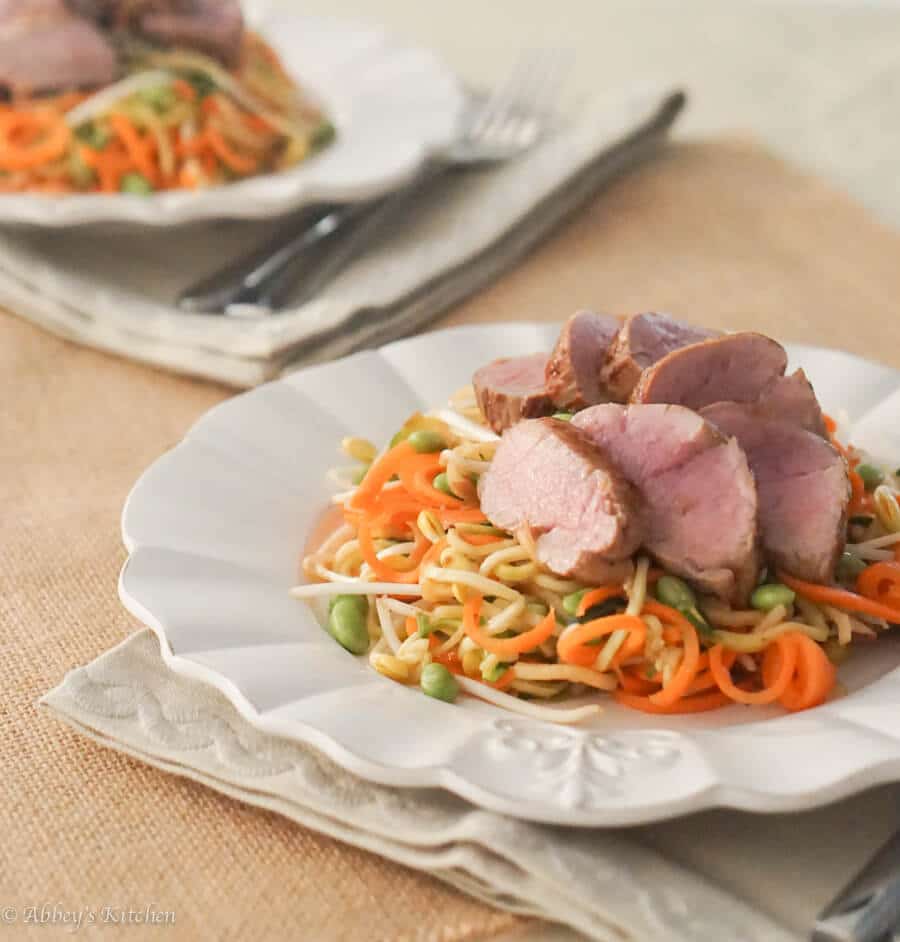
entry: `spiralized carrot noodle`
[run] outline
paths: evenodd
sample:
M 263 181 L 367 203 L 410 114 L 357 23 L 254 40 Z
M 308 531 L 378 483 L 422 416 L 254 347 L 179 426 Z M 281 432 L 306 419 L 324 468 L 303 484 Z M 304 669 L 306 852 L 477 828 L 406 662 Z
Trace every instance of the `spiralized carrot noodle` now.
M 298 599 L 360 594 L 374 667 L 393 681 L 416 684 L 428 662 L 440 664 L 455 675 L 462 691 L 524 716 L 550 722 L 580 722 L 598 714 L 597 704 L 565 708 L 554 701 L 566 696 L 610 697 L 621 706 L 658 716 L 700 713 L 735 705 L 805 710 L 824 702 L 835 688 L 836 671 L 821 645 L 850 644 L 862 636 L 876 637 L 890 624 L 900 624 L 900 555 L 900 537 L 876 522 L 873 538 L 847 547 L 869 563 L 858 578 L 859 592 L 806 582 L 780 572 L 770 575 L 796 591 L 795 602 L 763 612 L 737 608 L 701 595 L 697 603 L 714 628 L 700 632 L 689 617 L 653 597 L 653 585 L 664 572 L 642 553 L 627 561 L 631 574 L 622 584 L 596 586 L 543 568 L 538 549 L 540 535 L 525 525 L 510 533 L 487 519 L 478 502 L 477 480 L 489 470 L 498 439 L 480 424 L 471 395 L 457 408 L 413 416 L 401 429 L 429 431 L 442 438 L 431 452 L 419 452 L 405 439 L 379 453 L 372 442 L 348 454 L 363 472 L 360 482 L 355 468 L 346 469 L 339 484 L 345 491 L 333 497 L 338 522 L 323 529 L 324 541 L 304 558 L 303 571 L 311 582 L 293 590 Z M 97 162 L 98 173 L 113 180 L 124 171 L 135 143 L 124 130 Z M 232 106 L 214 102 L 207 110 L 222 118 Z M 137 140 L 152 154 L 152 142 L 144 129 Z M 442 472 L 454 493 L 433 484 Z M 857 501 L 870 498 L 859 479 Z M 601 604 L 606 615 L 590 618 Z
M 883 605 L 897 609 L 898 618 L 900 615 L 900 563 L 894 561 L 890 562 L 885 561 L 872 564 L 861 572 L 857 580 L 857 588 L 860 594 Z
M 564 662 L 585 667 L 592 666 L 600 653 L 598 648 L 589 646 L 589 642 L 598 640 L 620 630 L 627 632 L 630 638 L 635 637 L 634 650 L 630 648 L 627 656 L 631 656 L 643 647 L 647 632 L 646 625 L 642 619 L 636 616 L 621 614 L 595 619 L 578 626 L 572 626 L 560 636 L 557 646 L 558 657 Z
M 464 604 L 463 626 L 466 634 L 477 644 L 484 649 L 501 657 L 518 655 L 535 649 L 552 635 L 556 626 L 555 613 L 551 610 L 535 628 L 509 639 L 499 639 L 489 635 L 481 629 L 478 623 L 483 600 L 478 595 L 471 595 Z
M 829 604 L 838 608 L 882 618 L 895 623 L 900 619 L 900 612 L 894 607 L 870 600 L 864 596 L 843 589 L 811 583 L 798 579 L 779 571 L 778 578 L 784 584 L 812 602 Z
M 653 600 L 647 600 L 644 605 L 645 611 L 660 618 L 664 625 L 671 625 L 680 631 L 683 650 L 681 662 L 671 681 L 656 693 L 649 696 L 656 706 L 670 706 L 685 695 L 696 675 L 700 657 L 699 641 L 695 627 L 676 610 Z
M 779 702 L 792 713 L 822 704 L 833 689 L 836 681 L 836 669 L 821 647 L 805 635 L 799 633 L 783 636 L 788 637 L 796 647 L 797 657 L 795 671 L 790 683 L 779 698 Z M 783 654 L 780 648 L 776 647 L 768 651 L 764 658 L 762 671 L 764 684 L 769 687 L 774 684 L 782 668 L 781 660 Z
M 89 93 L 67 91 L 34 99 L 17 99 L 0 107 L 0 191 L 14 188 L 4 175 L 13 175 L 16 191 L 65 193 L 92 192 L 147 194 L 160 190 L 224 185 L 235 179 L 285 170 L 325 147 L 335 131 L 324 115 L 291 79 L 272 49 L 255 34 L 247 32 L 237 67 L 229 71 L 214 59 L 195 51 L 122 48 L 123 79 Z
M 625 591 L 624 586 L 610 586 L 594 589 L 584 594 L 577 608 L 577 616 L 582 616 L 591 608 L 613 597 L 625 595 Z
M 780 651 L 780 655 L 774 668 L 769 671 L 769 680 L 764 688 L 758 691 L 747 691 L 735 685 L 732 680 L 730 672 L 723 659 L 725 650 L 720 644 L 712 647 L 709 652 L 709 662 L 711 675 L 719 689 L 732 700 L 743 704 L 762 705 L 775 702 L 783 696 L 792 680 L 797 660 L 797 652 L 796 635 L 786 634 L 777 637 L 766 650 L 766 659 Z
M 622 705 L 642 712 L 661 715 L 665 714 L 672 715 L 706 712 L 728 706 L 731 702 L 727 696 L 720 691 L 681 698 L 668 705 L 661 705 L 653 700 L 652 696 L 643 696 L 618 690 L 613 693 L 614 700 Z

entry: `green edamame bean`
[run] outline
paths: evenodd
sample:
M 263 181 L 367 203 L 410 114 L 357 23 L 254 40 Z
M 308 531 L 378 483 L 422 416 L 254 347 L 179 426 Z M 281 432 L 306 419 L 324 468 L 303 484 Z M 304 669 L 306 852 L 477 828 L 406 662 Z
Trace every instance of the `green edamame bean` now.
M 367 631 L 365 614 L 351 597 L 345 596 L 336 600 L 330 612 L 328 622 L 328 630 L 339 644 L 352 653 L 357 655 L 366 653 L 369 647 L 369 636 Z
M 664 574 L 657 582 L 655 592 L 659 601 L 681 613 L 701 634 L 707 634 L 711 632 L 711 627 L 697 606 L 696 596 L 688 584 L 680 578 Z
M 337 594 L 331 598 L 328 608 L 329 614 L 339 602 L 355 607 L 364 618 L 368 612 L 368 601 L 365 595 L 351 594 Z
M 859 575 L 866 567 L 866 562 L 851 552 L 844 552 L 839 559 L 836 570 L 838 579 L 842 582 L 851 584 L 855 584 Z
M 420 683 L 421 689 L 427 696 L 447 702 L 453 702 L 459 693 L 459 685 L 453 675 L 444 665 L 433 662 L 423 667 Z
M 421 429 L 413 432 L 408 436 L 407 441 L 414 450 L 419 453 L 431 453 L 443 450 L 446 446 L 446 442 L 441 436 L 434 432 L 426 429 Z
M 758 610 L 767 612 L 780 605 L 788 606 L 792 604 L 795 598 L 795 592 L 785 585 L 778 583 L 760 585 L 753 593 L 751 597 L 751 606 Z
M 693 592 L 686 582 L 674 576 L 665 575 L 660 577 L 656 585 L 656 595 L 660 602 L 681 612 L 690 611 L 696 608 L 696 598 Z
M 862 479 L 866 491 L 872 491 L 884 481 L 884 473 L 878 468 L 869 464 L 861 464 L 857 466 L 856 471 Z
M 109 133 L 94 122 L 90 121 L 79 126 L 75 131 L 75 135 L 80 140 L 88 144 L 88 146 L 95 150 L 103 150 L 109 141 Z
M 440 472 L 434 479 L 432 483 L 434 488 L 449 496 L 456 497 L 449 484 L 449 480 L 445 472 Z
M 582 589 L 565 596 L 561 602 L 566 613 L 574 617 L 577 615 L 578 608 L 587 590 Z

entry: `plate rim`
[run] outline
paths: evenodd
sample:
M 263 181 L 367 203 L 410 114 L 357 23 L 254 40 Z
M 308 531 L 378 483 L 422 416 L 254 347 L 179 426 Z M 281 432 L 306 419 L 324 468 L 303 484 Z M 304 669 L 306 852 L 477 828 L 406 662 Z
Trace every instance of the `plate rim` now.
M 317 203 L 335 202 L 352 203 L 374 198 L 408 182 L 424 163 L 451 141 L 467 96 L 458 74 L 433 50 L 363 18 L 305 14 L 284 8 L 251 25 L 263 34 L 283 23 L 325 27 L 338 25 L 349 34 L 366 34 L 393 56 L 414 54 L 428 61 L 432 76 L 446 83 L 452 92 L 447 104 L 447 122 L 441 133 L 422 141 L 421 136 L 407 140 L 408 153 L 398 155 L 391 171 L 366 181 L 291 180 L 291 173 L 305 168 L 304 164 L 281 173 L 270 173 L 206 190 L 165 192 L 146 197 L 89 193 L 57 197 L 31 193 L 0 194 L 0 216 L 5 227 L 56 230 L 93 226 L 119 225 L 153 230 L 213 221 L 249 221 L 275 218 Z M 265 192 L 267 186 L 287 190 L 276 197 Z M 317 96 L 328 101 L 328 89 L 316 89 Z
M 328 733 L 300 720 L 267 716 L 253 705 L 233 680 L 218 671 L 173 652 L 163 623 L 142 600 L 132 595 L 126 585 L 127 574 L 153 546 L 141 546 L 128 535 L 126 523 L 130 507 L 144 496 L 144 483 L 157 465 L 191 441 L 191 433 L 210 413 L 256 392 L 251 390 L 225 400 L 199 416 L 176 445 L 155 459 L 138 478 L 126 498 L 121 517 L 121 532 L 128 555 L 118 579 L 119 596 L 126 609 L 157 635 L 165 664 L 176 673 L 211 685 L 229 699 L 242 717 L 262 731 L 314 747 L 343 768 L 376 784 L 401 787 L 441 787 L 483 808 L 539 823 L 596 828 L 639 826 L 713 808 L 727 808 L 758 813 L 780 813 L 810 810 L 850 796 L 864 789 L 900 779 L 900 742 L 879 730 L 858 725 L 869 737 L 892 743 L 894 752 L 862 765 L 837 780 L 798 791 L 779 793 L 731 782 L 713 781 L 679 798 L 663 798 L 632 806 L 609 805 L 591 809 L 574 810 L 548 801 L 509 798 L 475 783 L 447 763 L 449 752 L 441 763 L 412 767 L 390 766 L 359 755 Z M 512 321 L 477 325 L 459 325 L 407 338 L 377 348 L 376 353 L 437 336 L 499 328 L 547 328 L 547 322 Z M 562 731 L 564 735 L 579 743 L 598 733 L 575 726 L 554 727 L 539 721 L 505 714 L 483 724 L 487 728 L 505 720 Z M 837 354 L 867 366 L 875 362 L 855 354 L 816 345 L 788 344 L 793 350 Z M 256 389 L 290 384 L 283 378 L 264 384 Z M 345 357 L 310 369 L 324 370 L 351 357 Z M 900 673 L 899 666 L 874 682 L 871 686 Z M 644 731 L 666 735 L 673 731 L 663 726 Z M 882 364 L 882 368 L 895 373 L 900 390 L 900 371 Z M 856 725 L 851 718 L 838 717 L 843 725 Z M 774 721 L 762 719 L 753 725 L 761 725 Z

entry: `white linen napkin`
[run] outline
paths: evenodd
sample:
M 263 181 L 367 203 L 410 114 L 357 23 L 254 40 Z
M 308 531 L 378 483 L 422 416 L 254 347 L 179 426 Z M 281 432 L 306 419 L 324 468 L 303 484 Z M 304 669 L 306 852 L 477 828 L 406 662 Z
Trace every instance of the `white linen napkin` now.
M 350 266 L 318 297 L 296 309 L 269 316 L 241 317 L 181 313 L 173 304 L 181 290 L 272 236 L 279 223 L 220 222 L 164 231 L 92 229 L 61 231 L 23 229 L 0 231 L 0 304 L 67 338 L 149 363 L 246 388 L 277 376 L 286 366 L 305 365 L 390 341 L 413 332 L 508 268 L 613 177 L 633 167 L 659 145 L 684 102 L 680 93 L 658 85 L 646 85 L 604 95 L 522 157 L 491 169 L 460 173 L 425 196 L 404 225 Z
M 309 828 L 435 876 L 494 906 L 564 924 L 587 938 L 607 942 L 794 942 L 807 938 L 816 914 L 900 824 L 898 789 L 882 788 L 818 811 L 792 815 L 759 816 L 722 810 L 630 830 L 567 829 L 522 822 L 472 807 L 462 799 L 436 789 L 396 789 L 373 784 L 343 770 L 314 749 L 256 731 L 216 689 L 173 673 L 164 665 L 155 636 L 146 628 L 88 665 L 74 670 L 39 702 L 90 739 L 175 774 L 191 778 L 239 800 L 283 814 Z

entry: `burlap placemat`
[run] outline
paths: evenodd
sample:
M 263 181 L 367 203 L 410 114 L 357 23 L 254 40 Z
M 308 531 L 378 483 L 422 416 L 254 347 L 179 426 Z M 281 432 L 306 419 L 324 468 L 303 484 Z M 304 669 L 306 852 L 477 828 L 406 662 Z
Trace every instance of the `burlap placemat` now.
M 302 830 L 284 819 L 243 806 L 194 784 L 168 776 L 84 741 L 34 708 L 35 700 L 71 668 L 92 659 L 132 630 L 116 599 L 116 577 L 123 558 L 117 521 L 124 496 L 143 467 L 177 440 L 200 413 L 229 394 L 225 389 L 174 377 L 76 347 L 0 313 L 0 587 L 2 650 L 0 853 L 0 905 L 146 909 L 175 912 L 170 938 L 442 940 L 480 939 L 514 926 L 516 918 L 484 907 L 424 876 Z M 527 262 L 445 320 L 450 323 L 496 319 L 560 319 L 582 304 L 618 311 L 650 308 L 677 311 L 704 323 L 764 330 L 782 338 L 838 346 L 900 367 L 900 320 L 894 316 L 893 292 L 900 284 L 900 236 L 881 227 L 851 201 L 745 142 L 721 141 L 678 146 L 607 193 Z M 130 927 L 129 939 L 161 931 Z

